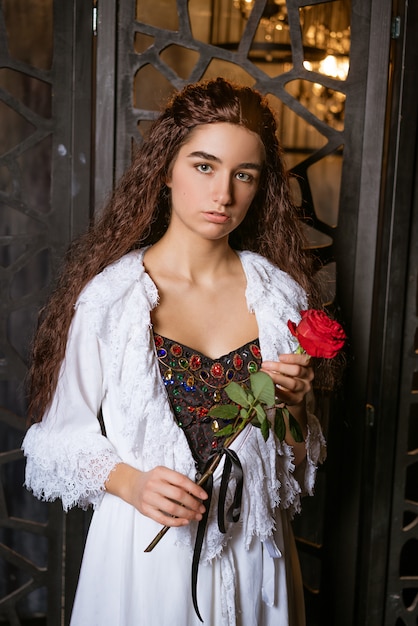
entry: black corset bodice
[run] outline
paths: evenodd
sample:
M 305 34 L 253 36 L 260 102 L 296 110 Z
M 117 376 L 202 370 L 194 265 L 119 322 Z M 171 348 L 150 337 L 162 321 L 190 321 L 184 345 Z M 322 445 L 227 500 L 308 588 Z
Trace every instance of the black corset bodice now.
M 250 342 L 226 355 L 214 360 L 186 346 L 157 334 L 153 334 L 161 373 L 176 421 L 184 432 L 196 463 L 197 470 L 201 472 L 211 454 L 223 445 L 224 438 L 216 436 L 216 432 L 225 426 L 227 422 L 207 416 L 209 411 L 215 404 L 227 404 L 231 402 L 225 390 L 226 386 L 232 381 L 240 383 L 248 380 L 250 374 L 257 372 L 261 366 L 261 355 L 258 339 Z

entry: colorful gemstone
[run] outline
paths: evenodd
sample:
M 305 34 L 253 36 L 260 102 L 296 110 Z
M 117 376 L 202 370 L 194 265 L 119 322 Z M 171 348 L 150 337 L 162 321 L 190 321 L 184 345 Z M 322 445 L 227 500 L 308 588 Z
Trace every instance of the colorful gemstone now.
M 163 343 L 163 340 L 161 336 L 157 335 L 154 336 L 155 345 L 157 349 L 162 347 Z
M 234 370 L 230 369 L 226 371 L 226 378 L 229 382 L 230 381 L 234 378 L 235 373 Z
M 249 373 L 252 374 L 257 372 L 258 371 L 258 367 L 256 363 L 254 361 L 250 361 L 248 364 L 247 368 Z
M 167 382 L 168 381 L 172 380 L 173 374 L 173 373 L 171 369 L 167 369 L 164 375 L 164 378 Z
M 195 354 L 191 356 L 190 361 L 190 369 L 194 371 L 200 368 L 201 366 L 201 357 L 198 355 Z
M 194 377 L 190 375 L 187 379 L 187 384 L 190 388 L 191 387 L 194 385 Z
M 261 353 L 260 349 L 257 345 L 253 344 L 251 344 L 250 347 L 251 352 L 255 358 L 260 359 L 261 357 Z
M 240 371 L 243 365 L 243 360 L 239 354 L 235 354 L 233 358 L 233 363 L 236 370 Z
M 224 374 L 224 370 L 223 366 L 219 363 L 214 363 L 211 368 L 210 370 L 211 374 L 214 378 L 221 378 Z
M 157 351 L 157 356 L 160 358 L 165 358 L 167 355 L 167 351 L 163 348 L 162 348 Z
M 221 394 L 219 390 L 217 389 L 216 389 L 213 394 L 213 399 L 215 403 L 219 403 L 221 400 Z
M 215 418 L 212 422 L 211 427 L 213 432 L 218 432 L 220 428 L 219 425 L 218 421 Z
M 200 418 L 205 417 L 208 413 L 209 412 L 207 408 L 203 407 L 199 407 L 197 410 L 197 413 Z
M 171 352 L 174 356 L 179 357 L 181 356 L 183 352 L 182 347 L 178 344 L 173 344 L 171 348 Z
M 187 359 L 185 358 L 180 358 L 179 360 L 179 364 L 183 369 L 187 369 L 189 364 Z
M 202 370 L 200 373 L 200 376 L 202 380 L 207 380 L 209 378 L 209 374 L 206 370 Z

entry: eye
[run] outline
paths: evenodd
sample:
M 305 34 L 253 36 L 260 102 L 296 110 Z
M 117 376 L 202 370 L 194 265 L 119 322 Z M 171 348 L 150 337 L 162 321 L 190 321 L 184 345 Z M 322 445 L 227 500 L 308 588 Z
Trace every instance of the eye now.
M 212 167 L 209 164 L 205 163 L 200 163 L 202 164 L 198 164 L 195 166 L 197 170 L 203 173 L 207 173 L 212 171 Z
M 236 174 L 236 178 L 241 181 L 246 182 L 251 182 L 254 180 L 254 176 L 248 173 L 244 172 L 239 172 Z

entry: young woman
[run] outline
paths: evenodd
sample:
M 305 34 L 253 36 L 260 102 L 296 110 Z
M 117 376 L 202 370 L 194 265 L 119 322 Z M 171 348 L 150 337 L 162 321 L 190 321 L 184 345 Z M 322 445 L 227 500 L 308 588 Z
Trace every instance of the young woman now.
M 324 442 L 317 419 L 307 412 L 305 398 L 311 387 L 313 371 L 307 356 L 293 353 L 296 347 L 286 322 L 299 320 L 301 310 L 315 304 L 311 268 L 289 193 L 272 110 L 257 92 L 220 79 L 188 86 L 175 96 L 153 126 L 99 221 L 71 249 L 59 283 L 41 317 L 35 342 L 31 374 L 31 425 L 22 444 L 27 458 L 26 485 L 38 497 L 50 501 L 61 497 L 64 508 L 94 506 L 71 623 L 75 626 L 200 625 L 198 610 L 205 625 L 277 626 L 304 624 L 302 588 L 289 519 L 300 507 L 301 494 L 312 493 L 317 463 L 324 458 Z M 271 433 L 266 442 L 258 428 L 247 426 L 232 445 L 243 472 L 243 489 L 238 521 L 228 521 L 222 530 L 217 521 L 219 489 L 224 462 L 215 470 L 213 492 L 203 531 L 202 525 L 208 493 L 196 481 L 214 452 L 222 448 L 223 440 L 214 432 L 221 426 L 207 414 L 211 406 L 229 401 L 224 389 L 229 381 L 246 382 L 251 372 L 263 369 L 276 384 L 277 401 L 286 403 L 302 428 L 305 442 L 296 444 L 289 431 L 282 443 Z M 196 535 L 204 532 L 198 567 L 191 592 L 191 572 Z M 163 525 L 172 527 L 150 553 L 144 551 Z M 238 470 L 230 478 L 226 498 L 227 509 L 239 481 Z

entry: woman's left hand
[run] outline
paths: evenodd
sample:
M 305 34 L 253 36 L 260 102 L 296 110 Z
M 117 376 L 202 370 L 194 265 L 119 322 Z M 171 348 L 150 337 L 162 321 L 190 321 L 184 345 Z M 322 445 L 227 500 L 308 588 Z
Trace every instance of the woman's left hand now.
M 270 375 L 275 384 L 276 390 L 276 399 L 278 404 L 285 403 L 288 407 L 293 417 L 298 421 L 302 431 L 302 435 L 305 440 L 307 433 L 307 414 L 306 410 L 305 397 L 312 387 L 312 381 L 314 377 L 313 369 L 310 364 L 310 357 L 305 354 L 280 354 L 277 362 L 264 361 L 261 369 Z M 286 442 L 293 447 L 295 467 L 303 461 L 306 456 L 306 447 L 304 441 L 297 443 L 294 439 L 287 423 L 286 424 Z
M 285 403 L 289 406 L 299 405 L 303 402 L 306 395 L 311 389 L 314 376 L 313 369 L 310 364 L 310 357 L 305 354 L 280 354 L 278 362 L 268 361 L 263 361 L 261 369 L 270 375 L 275 384 L 277 401 Z

